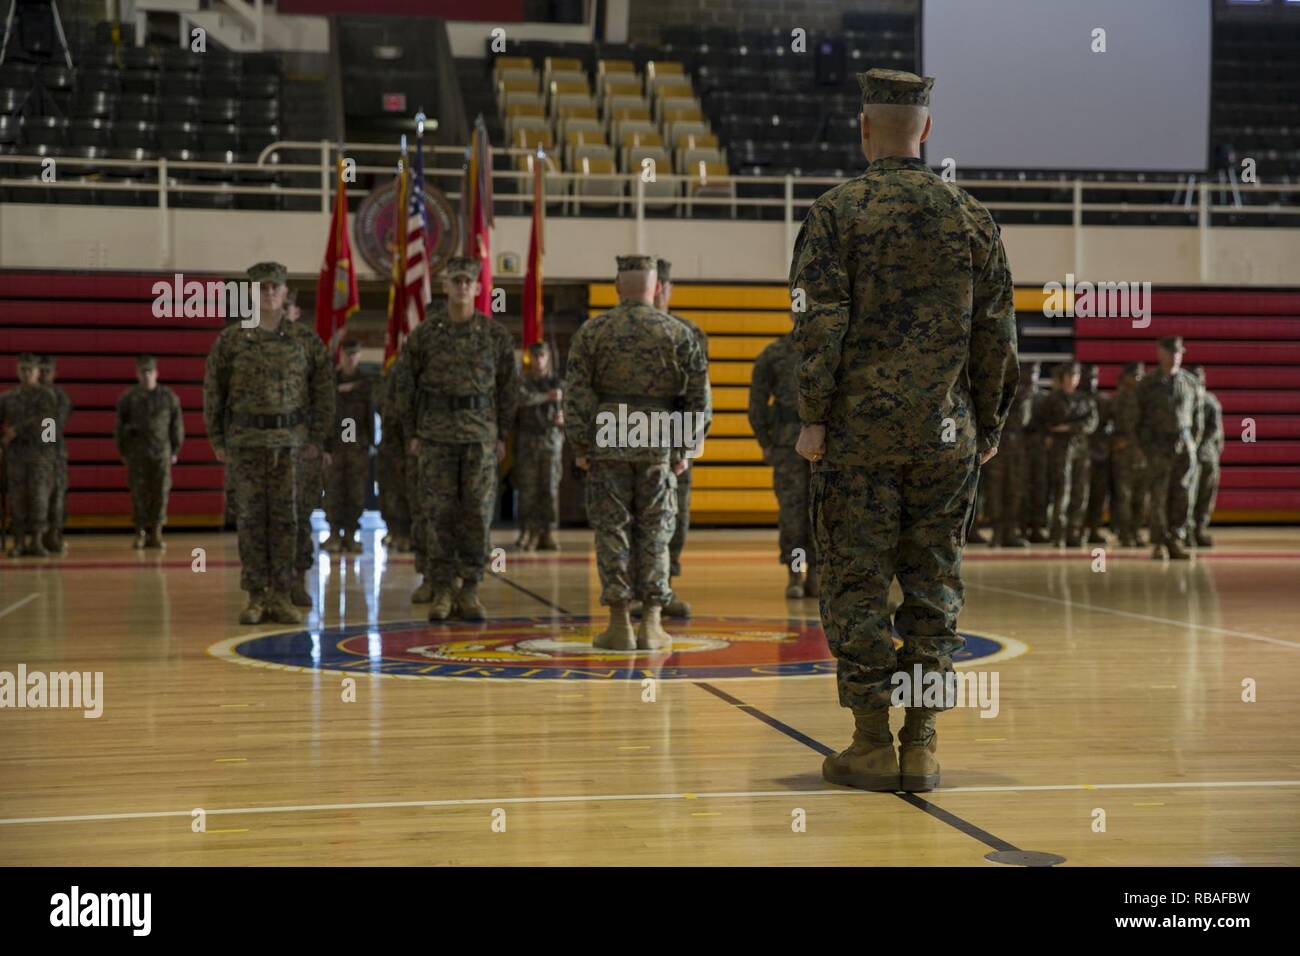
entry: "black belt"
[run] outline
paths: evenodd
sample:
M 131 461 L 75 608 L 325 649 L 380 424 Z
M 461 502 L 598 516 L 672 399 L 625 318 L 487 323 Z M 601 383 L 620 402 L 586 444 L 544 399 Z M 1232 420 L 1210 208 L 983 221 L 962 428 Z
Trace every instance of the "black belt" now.
M 231 423 L 238 426 L 271 429 L 289 428 L 306 422 L 306 415 L 300 410 L 285 414 L 263 415 L 254 414 L 236 413 L 231 414 Z
M 678 408 L 678 400 L 673 398 L 639 395 L 610 394 L 599 396 L 599 403 L 645 407 L 672 411 Z
M 490 408 L 493 403 L 491 395 L 481 394 L 454 396 L 427 394 L 424 400 L 430 407 L 448 411 Z

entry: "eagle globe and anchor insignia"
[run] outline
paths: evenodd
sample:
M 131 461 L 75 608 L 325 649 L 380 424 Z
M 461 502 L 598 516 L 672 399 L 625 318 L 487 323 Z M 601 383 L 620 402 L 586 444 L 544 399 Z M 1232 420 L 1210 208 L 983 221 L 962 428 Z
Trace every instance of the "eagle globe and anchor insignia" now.
M 675 643 L 670 653 L 594 649 L 591 639 L 605 627 L 605 618 L 566 614 L 492 619 L 484 622 L 435 624 L 413 621 L 332 627 L 232 638 L 212 646 L 209 653 L 234 662 L 299 671 L 362 673 L 407 678 L 525 680 L 639 680 L 649 677 L 673 680 L 703 680 L 833 676 L 836 668 L 818 619 L 701 616 L 668 624 Z M 967 644 L 954 660 L 958 666 L 976 661 L 984 665 L 1017 656 L 1028 648 L 1011 638 L 962 632 Z
M 391 274 L 396 231 L 396 182 L 390 181 L 376 188 L 365 197 L 355 217 L 354 233 L 358 251 L 365 262 L 380 276 Z M 426 228 L 425 239 L 429 257 L 430 274 L 436 276 L 442 269 L 448 257 L 456 253 L 460 242 L 458 217 L 442 191 L 426 183 L 423 190 Z

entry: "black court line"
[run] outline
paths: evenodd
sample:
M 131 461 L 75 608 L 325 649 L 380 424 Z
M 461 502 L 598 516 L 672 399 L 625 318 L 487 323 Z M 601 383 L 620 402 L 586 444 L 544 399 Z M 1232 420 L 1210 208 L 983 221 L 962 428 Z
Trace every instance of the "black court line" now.
M 1020 852 L 1018 847 L 1000 838 L 912 793 L 896 792 L 895 796 L 997 851 Z M 834 749 L 812 738 L 774 717 L 705 682 L 692 682 L 697 686 L 765 723 L 789 737 L 825 756 L 835 753 Z
M 531 590 L 511 580 L 503 574 L 492 574 L 494 578 L 517 590 L 562 614 L 568 615 L 572 613 L 561 606 L 553 602 Z

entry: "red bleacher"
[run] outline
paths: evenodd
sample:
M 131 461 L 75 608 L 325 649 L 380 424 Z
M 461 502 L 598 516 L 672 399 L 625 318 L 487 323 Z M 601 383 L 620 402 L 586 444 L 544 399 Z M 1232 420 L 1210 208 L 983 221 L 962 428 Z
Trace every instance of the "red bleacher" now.
M 184 409 L 186 439 L 179 462 L 174 468 L 168 521 L 175 525 L 216 525 L 221 521 L 223 472 L 207 442 L 202 413 L 202 382 L 206 354 L 223 324 L 221 319 L 154 317 L 154 283 L 174 281 L 173 275 L 53 272 L 0 272 L 0 382 L 14 382 L 17 354 L 24 351 L 52 354 L 58 362 L 58 385 L 67 391 L 75 408 L 67 428 L 69 459 L 68 523 L 72 527 L 108 527 L 129 525 L 131 512 L 125 466 L 120 462 L 112 437 L 117 399 L 135 380 L 134 356 L 144 352 L 158 357 L 161 382 L 176 391 Z M 186 275 L 203 281 L 214 277 Z
M 1131 320 L 1120 318 L 1076 318 L 1074 330 L 1076 358 L 1100 365 L 1102 386 L 1113 389 L 1123 364 L 1132 361 L 1156 362 L 1155 339 L 1170 335 L 1182 335 L 1186 347 L 1185 362 L 1204 365 L 1209 387 L 1223 404 L 1226 442 L 1216 520 L 1300 521 L 1300 386 L 1300 291 L 1158 290 L 1152 294 L 1152 320 L 1147 328 L 1134 328 Z M 1255 422 L 1255 442 L 1241 442 L 1243 422 L 1247 417 Z

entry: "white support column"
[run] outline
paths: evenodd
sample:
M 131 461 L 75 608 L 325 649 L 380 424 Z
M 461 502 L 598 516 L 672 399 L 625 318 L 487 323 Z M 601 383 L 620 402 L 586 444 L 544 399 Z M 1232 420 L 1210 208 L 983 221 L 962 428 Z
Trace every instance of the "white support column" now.
M 327 215 L 331 214 L 332 206 L 330 200 L 330 144 L 328 140 L 322 139 L 320 143 L 321 178 L 321 212 Z M 401 221 L 400 215 L 397 221 Z
M 170 223 L 167 185 L 168 187 L 167 160 L 164 156 L 158 160 L 158 199 L 160 242 L 160 267 L 169 267 L 172 262 Z
M 638 254 L 643 254 L 646 250 L 645 227 L 645 200 L 644 181 L 639 174 L 635 180 L 635 249 Z
M 1203 283 L 1208 283 L 1211 278 L 1212 266 L 1210 254 L 1210 195 L 1208 183 L 1202 182 L 1198 184 L 1198 228 L 1199 250 L 1199 280 Z
M 1082 278 L 1084 274 L 1083 225 L 1082 219 L 1083 211 L 1083 185 L 1081 180 L 1075 179 L 1073 186 L 1072 212 L 1073 234 L 1073 273 L 1078 278 Z
M 793 191 L 794 179 L 793 175 L 787 173 L 784 178 L 784 208 L 785 230 L 785 257 L 788 261 L 793 252 L 795 237 L 793 218 L 794 212 Z

